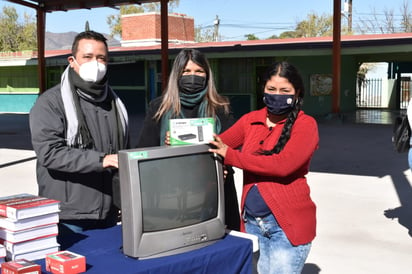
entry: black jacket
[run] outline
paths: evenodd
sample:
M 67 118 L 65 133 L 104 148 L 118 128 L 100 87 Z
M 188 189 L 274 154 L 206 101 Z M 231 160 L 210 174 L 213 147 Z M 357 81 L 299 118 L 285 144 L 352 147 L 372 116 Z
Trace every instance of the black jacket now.
M 111 106 L 110 100 L 102 103 L 96 104 L 80 99 L 80 105 L 94 144 L 93 149 L 83 149 L 67 147 L 65 139 L 67 122 L 60 90 L 60 84 L 40 95 L 30 112 L 30 128 L 33 147 L 37 156 L 37 179 L 39 190 L 39 195 L 60 201 L 60 219 L 66 220 L 81 219 L 91 219 L 100 220 L 104 219 L 113 212 L 112 191 L 112 170 L 102 168 L 102 160 L 105 154 L 117 153 L 114 148 L 119 137 L 115 111 Z
M 162 101 L 162 97 L 158 97 L 151 101 L 147 110 L 146 114 L 137 144 L 137 147 L 144 147 L 159 146 L 160 142 L 160 122 L 155 120 L 153 117 L 159 108 Z M 235 121 L 232 113 L 225 113 L 223 108 L 217 109 L 217 115 L 219 118 L 222 127 L 221 132 L 222 132 L 229 128 Z M 197 118 L 198 106 L 192 109 L 187 109 L 182 106 L 182 110 L 184 113 L 186 118 Z

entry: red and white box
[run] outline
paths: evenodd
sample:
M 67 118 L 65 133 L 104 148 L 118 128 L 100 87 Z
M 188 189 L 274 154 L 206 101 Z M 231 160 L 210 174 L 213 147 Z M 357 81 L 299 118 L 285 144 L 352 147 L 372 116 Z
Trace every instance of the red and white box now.
M 1 264 L 1 273 L 4 274 L 41 274 L 41 266 L 31 261 L 24 259 L 18 259 L 18 260 L 6 262 Z
M 46 270 L 55 274 L 74 274 L 81 273 L 86 271 L 86 258 L 82 255 L 77 254 L 69 251 L 59 251 L 59 252 L 48 254 L 45 259 L 46 261 Z

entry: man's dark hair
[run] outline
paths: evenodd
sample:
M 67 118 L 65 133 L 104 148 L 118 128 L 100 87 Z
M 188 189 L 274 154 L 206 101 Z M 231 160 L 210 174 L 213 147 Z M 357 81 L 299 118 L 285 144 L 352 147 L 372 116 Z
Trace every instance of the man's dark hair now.
M 107 50 L 108 50 L 107 39 L 101 34 L 97 32 L 89 30 L 90 31 L 85 31 L 78 34 L 76 36 L 73 42 L 72 47 L 72 54 L 74 57 L 76 53 L 77 53 L 79 41 L 82 39 L 90 39 L 103 42 L 104 43 Z

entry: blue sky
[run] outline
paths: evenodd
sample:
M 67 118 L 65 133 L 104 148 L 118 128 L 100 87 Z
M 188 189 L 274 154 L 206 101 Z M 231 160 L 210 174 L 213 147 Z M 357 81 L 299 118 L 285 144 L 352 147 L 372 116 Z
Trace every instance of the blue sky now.
M 234 40 L 244 40 L 244 34 L 254 34 L 259 38 L 264 39 L 272 35 L 278 35 L 284 31 L 292 30 L 297 22 L 304 20 L 309 13 L 324 14 L 333 14 L 333 0 L 314 0 L 310 1 L 298 0 L 289 0 L 285 1 L 275 0 L 257 0 L 253 1 L 239 0 L 210 0 L 206 1 L 198 0 L 180 0 L 180 6 L 171 11 L 185 14 L 194 18 L 196 26 L 212 26 L 217 15 L 220 20 L 219 33 L 223 41 Z M 106 20 L 109 15 L 117 14 L 118 10 L 107 8 L 97 8 L 99 9 L 48 13 L 46 17 L 46 31 L 58 33 L 72 31 L 79 32 L 84 29 L 85 22 L 89 20 L 90 28 L 103 33 L 110 33 Z M 353 0 L 353 26 L 358 22 L 360 17 L 364 18 L 370 13 L 383 14 L 384 10 L 392 9 L 395 15 L 401 15 L 400 9 L 405 0 Z M 24 8 L 4 0 L 0 0 L 0 8 L 6 5 L 16 7 L 21 19 L 25 12 L 35 17 L 35 10 L 28 8 Z M 342 10 L 346 1 L 342 0 Z M 347 24 L 344 19 L 341 24 Z M 412 11 L 412 5 L 408 8 Z

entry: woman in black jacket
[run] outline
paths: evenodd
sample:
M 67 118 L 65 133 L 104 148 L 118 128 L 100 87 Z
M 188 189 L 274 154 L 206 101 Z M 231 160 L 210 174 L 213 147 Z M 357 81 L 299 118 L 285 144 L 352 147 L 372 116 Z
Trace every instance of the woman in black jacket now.
M 142 129 L 137 143 L 137 147 L 144 147 L 157 146 L 167 144 L 169 127 L 169 120 L 175 118 L 197 118 L 212 117 L 215 119 L 216 133 L 218 134 L 229 128 L 234 122 L 234 118 L 230 110 L 229 100 L 225 97 L 219 95 L 216 89 L 211 68 L 205 56 L 199 51 L 195 49 L 183 49 L 176 57 L 172 68 L 167 87 L 162 96 L 154 99 L 149 105 Z M 227 166 L 227 171 L 225 185 L 225 204 L 226 212 L 225 216 L 227 227 L 231 229 L 239 230 L 240 219 L 236 194 L 233 178 L 233 169 Z

